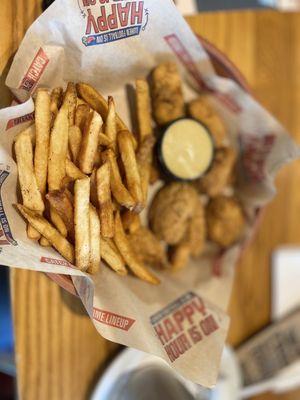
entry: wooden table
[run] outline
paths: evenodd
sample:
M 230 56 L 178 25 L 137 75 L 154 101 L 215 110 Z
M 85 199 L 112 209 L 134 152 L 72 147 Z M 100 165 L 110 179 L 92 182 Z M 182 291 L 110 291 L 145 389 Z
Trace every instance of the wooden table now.
M 95 382 L 118 347 L 98 335 L 89 319 L 85 316 L 80 302 L 63 291 L 43 274 L 19 270 L 11 270 L 11 285 L 16 343 L 16 355 L 19 393 L 22 400 L 86 399 Z M 193 29 L 225 52 L 244 74 L 258 99 L 291 131 L 296 140 L 300 141 L 300 50 L 300 14 L 280 14 L 272 11 L 250 12 L 210 13 L 187 18 Z M 245 254 L 237 270 L 230 310 L 232 321 L 228 341 L 234 346 L 268 323 L 270 311 L 270 257 L 274 249 L 281 244 L 300 244 L 300 193 L 298 189 L 300 180 L 300 162 L 296 162 L 281 171 L 277 179 L 278 193 L 276 198 L 267 208 L 262 225 L 255 240 Z M 40 0 L 1 0 L 0 24 L 2 33 L 0 38 L 1 106 L 9 104 L 9 93 L 4 88 L 4 82 L 10 61 L 29 25 L 40 13 Z M 264 395 L 256 399 L 299 399 L 300 391 L 280 396 Z

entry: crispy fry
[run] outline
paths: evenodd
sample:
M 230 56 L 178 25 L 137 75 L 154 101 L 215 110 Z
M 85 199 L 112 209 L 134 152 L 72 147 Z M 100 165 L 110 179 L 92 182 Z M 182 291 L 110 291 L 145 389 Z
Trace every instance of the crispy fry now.
M 76 167 L 77 166 L 68 159 L 66 159 L 66 174 L 71 180 L 82 179 L 86 177 L 87 176 L 83 173 L 82 173 L 80 169 Z
M 52 122 L 53 122 L 55 118 L 62 103 L 62 99 L 63 89 L 60 87 L 56 87 L 58 88 L 54 88 L 51 93 L 51 99 L 50 108 L 52 115 Z
M 63 221 L 67 229 L 70 238 L 74 241 L 74 215 L 73 204 L 67 191 L 67 190 L 63 189 L 63 190 L 50 191 L 46 196 L 47 199 L 52 208 L 56 211 Z
M 108 161 L 110 166 L 111 188 L 113 195 L 118 203 L 129 209 L 133 209 L 135 202 L 134 200 L 124 185 L 123 185 L 115 155 L 111 149 L 106 150 L 108 151 L 103 152 L 104 161 Z
M 38 186 L 39 189 L 42 195 L 45 195 L 46 189 L 47 179 L 48 159 L 49 149 L 50 135 L 51 121 L 50 100 L 50 96 L 47 90 L 38 89 L 35 104 L 35 121 L 36 141 L 34 159 L 34 170 Z
M 53 224 L 57 229 L 63 237 L 67 237 L 67 229 L 62 219 L 59 214 L 55 210 L 50 207 L 50 217 Z
M 101 258 L 116 272 L 120 275 L 127 275 L 127 270 L 125 266 L 125 262 L 115 245 L 111 239 L 103 238 L 102 237 L 101 244 Z
M 80 270 L 85 271 L 89 268 L 90 254 L 90 247 L 89 224 L 90 188 L 90 178 L 85 178 L 76 180 L 74 188 L 74 214 L 75 236 L 75 255 L 76 265 Z
M 112 96 L 108 96 L 108 111 L 105 126 L 105 133 L 107 137 L 111 140 L 112 144 L 112 148 L 115 152 L 116 150 L 116 144 L 117 132 L 116 117 L 115 106 L 114 101 Z
M 36 140 L 35 124 L 33 124 L 26 128 L 26 130 L 22 131 L 15 136 L 14 141 L 15 142 L 17 141 L 19 137 L 25 135 L 30 137 L 31 143 L 34 148 Z
M 19 204 L 18 203 L 17 207 L 20 212 L 27 221 L 44 237 L 48 240 L 51 244 L 65 259 L 71 263 L 75 262 L 74 261 L 74 248 L 47 220 L 37 213 Z
M 124 130 L 119 132 L 117 137 L 121 158 L 125 169 L 126 179 L 129 191 L 136 203 L 135 208 L 135 212 L 140 212 L 143 208 L 144 204 L 143 200 L 143 195 L 141 185 L 141 181 L 136 160 L 136 158 L 129 131 Z
M 90 263 L 88 269 L 88 273 L 95 274 L 99 270 L 100 266 L 101 259 L 100 252 L 101 247 L 100 234 L 100 221 L 96 209 L 90 204 L 89 215 L 89 219 L 90 251 Z
M 41 237 L 39 241 L 39 244 L 43 247 L 50 247 L 51 245 L 51 244 L 45 237 Z
M 112 147 L 113 143 L 106 135 L 101 132 L 99 132 L 99 145 L 101 146 L 108 147 Z
M 78 94 L 83 100 L 87 103 L 96 111 L 101 115 L 104 121 L 108 120 L 107 119 L 109 105 L 103 96 L 94 88 L 90 85 L 85 83 L 77 83 L 76 86 Z M 117 130 L 128 130 L 126 125 L 116 113 L 116 118 Z M 137 143 L 135 137 L 131 134 L 135 150 L 137 147 Z
M 55 120 L 53 129 L 52 130 L 50 138 L 50 146 L 48 164 L 48 186 L 49 190 L 59 190 L 61 186 L 62 180 L 66 174 L 66 163 L 68 144 L 68 130 L 69 126 L 68 119 L 68 111 L 66 107 L 61 107 Z
M 133 233 L 140 228 L 141 224 L 140 218 L 139 214 L 137 214 L 129 210 L 127 210 L 121 214 L 122 224 L 125 231 L 126 232 Z
M 97 170 L 97 190 L 98 202 L 100 210 L 99 214 L 101 223 L 101 235 L 104 237 L 112 238 L 114 234 L 114 223 L 112 201 L 111 197 L 110 180 L 110 167 L 108 162 L 107 162 Z
M 44 203 L 40 191 L 39 191 L 35 175 L 34 175 L 32 142 L 31 139 L 32 128 L 30 127 L 17 136 L 15 144 L 15 150 L 18 169 L 18 173 L 23 203 L 27 207 L 42 214 L 44 210 Z M 28 225 L 27 234 L 30 239 L 37 240 L 40 238 L 40 234 L 32 227 Z
M 69 82 L 67 86 L 63 101 L 63 106 L 66 106 L 68 110 L 68 114 L 69 124 L 70 127 L 74 125 L 75 121 L 75 114 L 77 103 L 77 96 L 76 87 L 74 83 L 73 82 Z
M 86 104 L 81 104 L 77 106 L 75 116 L 75 125 L 80 128 L 81 131 L 83 132 L 86 120 L 88 116 L 90 111 L 90 107 Z
M 155 143 L 155 139 L 153 135 L 147 135 L 143 140 L 139 147 L 137 155 L 137 161 L 140 175 L 143 198 L 143 202 L 145 206 L 147 201 L 148 195 L 148 190 L 151 174 L 152 155 L 153 149 Z
M 69 128 L 69 136 L 68 134 L 69 142 L 69 147 L 71 154 L 73 162 L 76 163 L 80 149 L 82 139 L 82 135 L 81 131 L 79 127 L 74 125 Z
M 27 226 L 27 235 L 29 239 L 34 240 L 39 240 L 41 237 L 40 233 L 34 228 L 29 223 Z
M 115 232 L 114 241 L 125 261 L 128 266 L 135 275 L 141 279 L 155 285 L 160 283 L 159 279 L 153 274 L 149 271 L 145 265 L 137 260 L 131 248 L 123 228 L 119 212 L 117 212 L 115 218 Z
M 139 143 L 141 144 L 148 135 L 152 135 L 151 107 L 151 103 L 149 85 L 145 79 L 136 79 L 136 100 L 137 116 L 139 131 Z
M 82 172 L 88 174 L 92 173 L 94 162 L 95 156 L 98 149 L 99 137 L 99 132 L 102 126 L 103 122 L 101 116 L 97 112 L 93 111 L 89 116 L 86 123 L 84 130 L 81 144 L 81 148 L 79 153 L 78 160 L 79 166 Z

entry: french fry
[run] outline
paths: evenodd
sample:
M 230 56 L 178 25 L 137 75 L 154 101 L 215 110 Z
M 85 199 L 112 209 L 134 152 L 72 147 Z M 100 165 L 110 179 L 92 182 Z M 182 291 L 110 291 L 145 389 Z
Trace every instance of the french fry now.
M 49 147 L 50 137 L 51 121 L 50 100 L 50 96 L 48 91 L 42 89 L 38 89 L 35 104 L 35 123 L 36 141 L 34 157 L 34 170 L 39 190 L 44 197 L 46 191 L 47 177 L 48 161 Z
M 113 209 L 111 196 L 110 181 L 110 167 L 108 161 L 97 170 L 96 180 L 97 178 L 97 192 L 98 202 L 100 210 L 99 212 L 101 224 L 101 234 L 103 237 L 112 238 L 114 234 L 114 226 Z
M 74 163 L 76 163 L 80 149 L 82 139 L 82 135 L 81 131 L 79 127 L 75 125 L 74 125 L 69 128 L 68 139 L 69 143 L 69 147 L 71 154 L 72 159 Z
M 108 111 L 106 120 L 105 125 L 105 133 L 107 137 L 111 140 L 112 144 L 112 148 L 115 152 L 116 150 L 116 146 L 117 130 L 116 117 L 115 106 L 114 101 L 112 96 L 108 96 Z
M 148 135 L 152 135 L 152 130 L 151 107 L 151 102 L 149 85 L 145 79 L 136 79 L 136 100 L 137 116 L 139 132 L 139 143 L 141 144 Z
M 74 215 L 75 237 L 75 255 L 76 265 L 80 270 L 85 271 L 89 268 L 90 256 L 90 244 L 89 225 L 90 189 L 90 178 L 85 178 L 76 180 L 74 187 Z
M 41 236 L 39 232 L 29 224 L 27 226 L 27 237 L 32 240 L 37 240 L 41 239 Z
M 74 83 L 73 82 L 69 82 L 67 86 L 63 101 L 63 106 L 66 106 L 68 110 L 68 114 L 69 124 L 70 127 L 74 125 L 75 123 L 75 114 L 77 103 L 77 96 L 76 87 Z
M 75 125 L 80 128 L 81 131 L 83 132 L 86 120 L 88 116 L 90 111 L 90 107 L 86 104 L 85 103 L 77 106 L 75 116 Z
M 112 194 L 119 204 L 129 209 L 133 209 L 135 205 L 135 202 L 133 198 L 122 182 L 118 166 L 114 152 L 110 148 L 108 150 L 102 153 L 104 160 L 109 162 L 110 169 L 111 187 Z
M 55 210 L 50 207 L 50 218 L 53 224 L 57 229 L 63 237 L 67 237 L 67 229 L 64 223 L 64 222 L 60 216 Z
M 73 162 L 68 159 L 66 159 L 66 175 L 73 181 L 77 179 L 82 179 L 86 177 L 87 176 L 83 173 L 81 171 Z
M 127 275 L 127 271 L 123 257 L 121 255 L 111 239 L 103 238 L 102 237 L 101 244 L 101 258 L 116 272 L 120 275 Z
M 78 94 L 88 105 L 100 114 L 104 121 L 108 120 L 107 119 L 108 111 L 108 104 L 104 97 L 94 88 L 90 85 L 85 83 L 77 83 L 76 86 Z M 116 120 L 117 130 L 128 130 L 126 125 L 116 113 Z M 135 137 L 131 134 L 135 150 L 137 147 L 137 143 Z
M 145 265 L 137 260 L 131 248 L 123 228 L 119 212 L 117 212 L 115 218 L 115 232 L 114 241 L 117 247 L 125 261 L 128 266 L 134 274 L 139 278 L 149 283 L 156 285 L 160 283 L 159 279 L 153 274 L 149 271 Z
M 78 163 L 80 168 L 82 172 L 88 174 L 92 173 L 94 162 L 95 156 L 98 149 L 99 137 L 99 133 L 103 123 L 101 116 L 97 112 L 93 111 L 89 116 L 86 122 L 81 143 L 81 147 L 78 158 Z
M 77 106 L 84 105 L 86 105 L 90 108 L 88 104 L 82 99 L 78 97 L 77 98 Z
M 50 140 L 50 146 L 48 164 L 48 186 L 49 190 L 59 190 L 63 179 L 66 174 L 66 163 L 68 144 L 68 130 L 69 126 L 68 117 L 68 109 L 64 106 L 60 108 L 60 109 L 55 120 L 53 128 L 51 133 Z
M 33 157 L 33 151 L 31 137 L 32 128 L 28 128 L 28 129 L 19 134 L 15 142 L 15 151 L 18 169 L 19 180 L 23 202 L 24 205 L 29 208 L 42 214 L 44 210 L 44 204 L 41 193 L 38 188 L 37 181 L 34 174 Z M 40 234 L 32 227 L 28 226 L 27 230 L 27 234 L 29 238 L 36 240 L 40 239 Z
M 99 147 L 95 154 L 94 163 L 94 170 L 95 168 L 99 168 L 99 167 L 101 164 L 101 160 L 102 160 L 101 156 L 101 152 L 99 151 Z
M 141 185 L 141 181 L 136 160 L 136 158 L 132 142 L 130 136 L 130 132 L 124 130 L 119 132 L 117 137 L 118 145 L 122 161 L 124 166 L 126 177 L 127 184 L 129 191 L 136 203 L 135 208 L 135 212 L 140 212 L 144 206 L 144 202 L 142 190 Z
M 153 148 L 155 143 L 155 139 L 153 135 L 149 135 L 144 138 L 139 147 L 136 158 L 137 158 L 138 167 L 141 181 L 141 185 L 144 205 L 146 205 L 147 200 L 148 196 L 148 189 L 150 180 L 151 172 L 152 156 Z
M 137 214 L 129 210 L 127 210 L 121 214 L 121 218 L 123 227 L 125 231 L 126 232 L 133 233 L 138 230 L 141 226 L 141 223 L 139 214 Z
M 39 241 L 39 244 L 43 247 L 50 247 L 51 245 L 51 244 L 45 237 L 41 237 Z
M 49 202 L 50 206 L 56 211 L 63 221 L 67 229 L 70 238 L 74 241 L 74 213 L 73 204 L 69 195 L 65 189 L 63 190 L 59 190 L 51 191 L 45 196 Z
M 44 237 L 48 240 L 51 244 L 65 259 L 71 263 L 75 262 L 74 261 L 74 249 L 72 245 L 44 218 L 36 212 L 29 209 L 24 206 L 17 204 L 17 208 L 26 220 Z
M 92 204 L 97 208 L 98 206 L 97 186 L 97 178 L 96 180 L 97 169 L 95 168 L 90 176 L 90 199 Z
M 51 93 L 51 99 L 50 108 L 52 115 L 52 122 L 53 122 L 55 118 L 62 103 L 62 101 L 63 89 L 60 87 L 56 87 L 58 88 L 54 88 Z
M 113 143 L 106 135 L 101 132 L 99 132 L 99 145 L 101 146 L 108 147 L 112 147 Z
M 33 124 L 26 128 L 26 130 L 22 131 L 15 136 L 14 141 L 15 142 L 17 141 L 19 137 L 25 135 L 30 137 L 31 143 L 34 148 L 36 140 L 35 124 Z
M 96 209 L 90 204 L 89 213 L 89 224 L 90 246 L 90 263 L 87 272 L 91 274 L 95 274 L 99 270 L 101 261 L 100 248 L 101 250 L 100 229 L 100 221 Z
M 174 247 L 171 251 L 171 262 L 172 270 L 175 271 L 182 269 L 186 266 L 189 260 L 191 251 L 189 244 L 187 242 L 183 242 Z

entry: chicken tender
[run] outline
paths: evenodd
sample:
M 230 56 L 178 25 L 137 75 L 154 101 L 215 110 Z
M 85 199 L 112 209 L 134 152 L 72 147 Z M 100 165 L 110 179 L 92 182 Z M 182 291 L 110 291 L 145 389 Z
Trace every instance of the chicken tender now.
M 184 100 L 181 85 L 181 79 L 176 64 L 172 62 L 165 62 L 156 67 L 153 72 L 152 77 L 153 84 L 152 85 L 152 96 L 154 117 L 158 125 L 163 125 L 183 116 L 184 116 Z
M 155 196 L 149 210 L 149 218 L 150 226 L 156 236 L 160 239 L 171 245 L 175 245 L 182 240 L 186 232 L 189 221 L 193 215 L 199 200 L 197 192 L 191 185 L 184 183 L 174 182 L 164 186 Z
M 218 147 L 222 146 L 223 142 L 226 137 L 226 129 L 224 124 L 222 120 L 209 103 L 207 95 L 203 95 L 190 102 L 188 106 L 188 109 L 190 116 L 203 123 L 208 128 L 211 133 L 214 140 L 215 146 Z
M 230 147 L 222 147 L 216 150 L 214 159 L 211 167 L 207 173 L 197 181 L 194 183 L 200 192 L 205 193 L 212 197 L 219 195 L 230 181 L 235 163 L 236 159 L 236 153 L 234 149 Z
M 129 235 L 130 244 L 134 252 L 140 259 L 144 263 L 153 267 L 160 268 L 166 268 L 168 265 L 167 257 L 164 248 L 162 244 L 150 230 L 145 227 L 140 227 Z
M 224 248 L 228 247 L 236 242 L 240 238 L 245 226 L 245 219 L 241 205 L 236 199 L 232 197 L 218 196 L 218 197 L 211 199 L 206 209 L 206 217 L 208 238 L 212 241 Z

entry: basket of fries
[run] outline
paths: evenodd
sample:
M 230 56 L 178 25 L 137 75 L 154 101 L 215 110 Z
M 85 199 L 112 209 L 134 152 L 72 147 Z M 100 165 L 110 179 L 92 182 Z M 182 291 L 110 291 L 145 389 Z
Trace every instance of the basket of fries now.
M 80 297 L 96 328 L 105 338 L 160 356 L 181 374 L 205 386 L 211 386 L 215 383 L 228 326 L 226 311 L 235 264 L 243 246 L 253 232 L 258 212 L 274 195 L 273 180 L 278 167 L 299 156 L 298 149 L 283 128 L 242 88 L 247 86 L 225 58 L 216 62 L 216 52 L 208 43 L 201 44 L 188 27 L 171 2 L 143 1 L 116 5 L 109 1 L 100 6 L 84 0 L 80 8 L 70 0 L 63 0 L 53 4 L 30 28 L 14 60 L 7 82 L 20 104 L 0 111 L 1 147 L 2 240 L 0 262 L 6 265 L 43 271 L 66 288 Z M 205 48 L 214 56 L 218 72 L 221 64 L 228 79 L 216 75 Z

